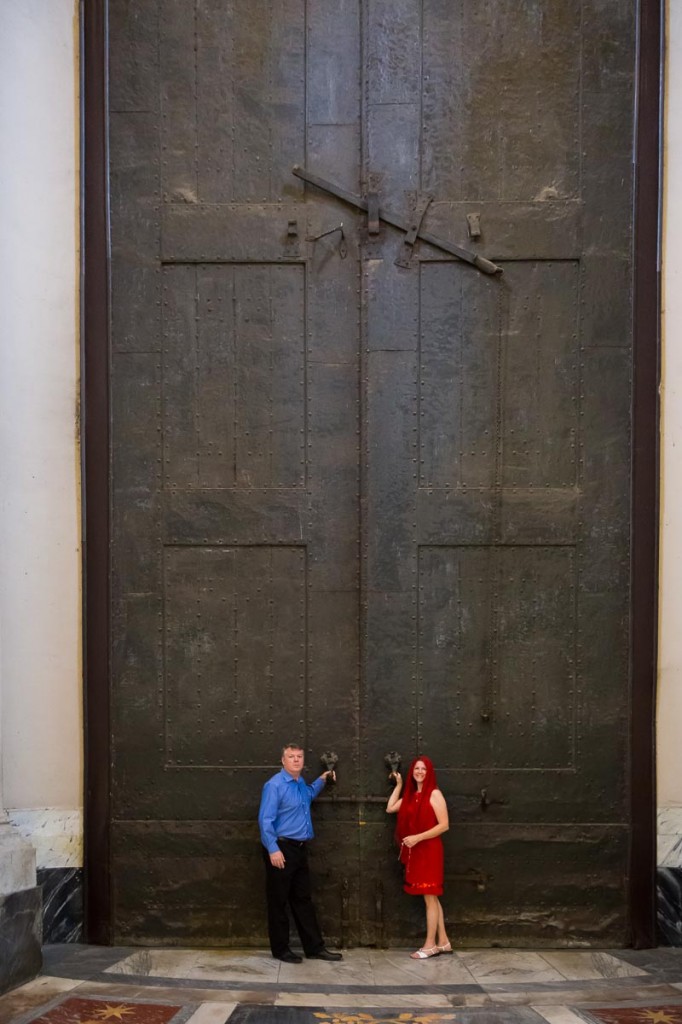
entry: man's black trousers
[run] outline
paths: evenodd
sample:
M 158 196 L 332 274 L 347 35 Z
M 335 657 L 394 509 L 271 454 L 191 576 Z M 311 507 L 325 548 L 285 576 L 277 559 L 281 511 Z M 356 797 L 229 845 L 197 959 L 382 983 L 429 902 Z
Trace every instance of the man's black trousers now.
M 311 897 L 311 889 L 306 844 L 286 839 L 277 839 L 285 860 L 285 867 L 281 869 L 272 866 L 268 852 L 263 848 L 266 876 L 266 892 L 270 945 L 273 956 L 278 957 L 289 949 L 289 923 L 287 903 L 291 909 L 301 941 L 305 955 L 309 956 L 319 952 L 324 948 L 324 943 Z

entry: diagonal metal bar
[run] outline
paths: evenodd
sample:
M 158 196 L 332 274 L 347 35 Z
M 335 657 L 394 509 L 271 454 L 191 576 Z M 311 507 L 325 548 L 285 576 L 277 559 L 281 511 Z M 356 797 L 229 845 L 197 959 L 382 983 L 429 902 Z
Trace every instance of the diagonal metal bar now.
M 480 256 L 420 228 L 417 235 L 420 239 L 472 265 L 482 272 L 489 275 L 502 274 L 502 268 L 484 257 Z M 326 180 L 296 164 L 291 170 L 294 175 L 324 191 L 335 196 L 355 208 L 366 212 L 368 208 L 367 200 L 347 190 L 333 182 Z M 411 225 L 408 219 L 382 208 L 379 212 L 380 219 L 389 224 L 407 233 L 410 229 Z

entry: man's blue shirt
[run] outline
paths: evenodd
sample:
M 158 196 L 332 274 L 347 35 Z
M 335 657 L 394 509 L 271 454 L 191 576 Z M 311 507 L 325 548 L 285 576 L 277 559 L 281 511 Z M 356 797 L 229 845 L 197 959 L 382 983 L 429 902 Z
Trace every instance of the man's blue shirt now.
M 308 840 L 314 837 L 310 811 L 310 805 L 324 787 L 326 781 L 319 777 L 310 786 L 300 777 L 297 781 L 284 768 L 264 784 L 258 819 L 262 843 L 269 853 L 279 852 L 277 837 L 283 837 L 299 840 Z

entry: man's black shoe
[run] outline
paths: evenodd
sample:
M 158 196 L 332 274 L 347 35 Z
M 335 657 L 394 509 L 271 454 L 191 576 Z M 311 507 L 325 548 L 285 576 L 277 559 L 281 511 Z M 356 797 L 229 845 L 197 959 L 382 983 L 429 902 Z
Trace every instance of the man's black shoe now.
M 332 952 L 325 948 L 315 953 L 308 955 L 308 959 L 317 959 L 325 961 L 339 961 L 343 959 L 343 957 L 341 953 Z
M 296 954 L 289 949 L 280 955 L 274 957 L 274 958 L 286 963 L 295 963 L 297 964 L 302 962 L 302 957 Z

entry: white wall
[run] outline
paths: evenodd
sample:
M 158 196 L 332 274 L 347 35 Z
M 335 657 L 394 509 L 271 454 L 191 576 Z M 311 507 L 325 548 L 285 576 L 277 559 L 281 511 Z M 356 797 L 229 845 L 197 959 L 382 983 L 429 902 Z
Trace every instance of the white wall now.
M 13 809 L 22 809 L 22 830 L 66 827 L 72 836 L 82 803 L 82 713 L 79 462 L 77 437 L 79 228 L 78 221 L 78 0 L 0 0 L 0 679 L 2 710 L 0 744 L 5 805 L 14 821 Z
M 659 683 L 657 739 L 658 787 L 658 805 L 682 805 L 682 410 L 682 257 L 679 249 L 682 236 L 682 1 L 670 0 L 668 7 L 665 124 L 665 158 L 663 264 L 663 355 L 662 422 Z

